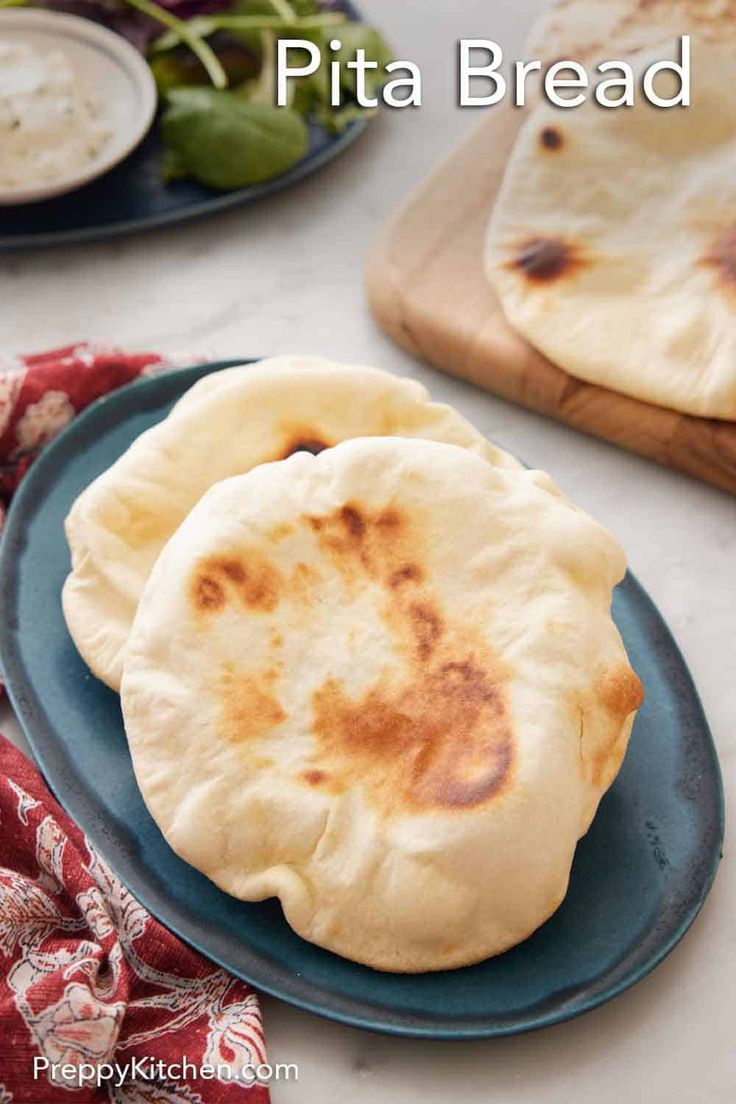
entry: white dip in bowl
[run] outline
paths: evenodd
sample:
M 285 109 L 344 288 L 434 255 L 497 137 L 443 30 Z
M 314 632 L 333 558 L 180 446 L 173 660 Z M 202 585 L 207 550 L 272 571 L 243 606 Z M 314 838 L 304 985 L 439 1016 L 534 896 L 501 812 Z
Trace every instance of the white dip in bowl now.
M 39 201 L 81 186 L 115 166 L 139 144 L 149 128 L 156 109 L 157 95 L 152 75 L 144 58 L 123 38 L 91 21 L 51 12 L 28 10 L 0 10 L 0 205 Z

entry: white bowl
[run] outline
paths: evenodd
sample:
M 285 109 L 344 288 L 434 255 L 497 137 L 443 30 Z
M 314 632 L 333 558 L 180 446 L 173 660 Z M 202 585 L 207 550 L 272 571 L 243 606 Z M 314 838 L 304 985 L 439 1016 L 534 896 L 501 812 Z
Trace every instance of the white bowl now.
M 102 116 L 111 133 L 97 157 L 81 169 L 66 177 L 25 188 L 0 187 L 0 206 L 40 201 L 76 189 L 103 174 L 128 156 L 140 143 L 150 127 L 157 108 L 157 90 L 150 68 L 139 52 L 121 36 L 87 19 L 43 10 L 21 9 L 0 10 L 0 41 L 20 42 L 46 49 L 61 48 L 76 69 L 88 83 L 100 105 Z

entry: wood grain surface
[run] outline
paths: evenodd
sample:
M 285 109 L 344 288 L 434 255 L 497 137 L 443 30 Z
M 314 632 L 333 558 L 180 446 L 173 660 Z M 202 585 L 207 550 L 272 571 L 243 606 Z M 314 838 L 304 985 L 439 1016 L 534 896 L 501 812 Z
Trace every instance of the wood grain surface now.
M 367 286 L 372 311 L 380 326 L 402 347 L 448 372 L 531 409 L 736 494 L 736 423 L 684 415 L 575 379 L 546 358 L 508 325 L 498 298 L 482 272 L 482 253 L 487 221 L 502 180 L 505 164 L 525 114 L 517 109 L 501 107 L 489 110 L 469 138 L 416 190 L 387 226 L 369 256 Z

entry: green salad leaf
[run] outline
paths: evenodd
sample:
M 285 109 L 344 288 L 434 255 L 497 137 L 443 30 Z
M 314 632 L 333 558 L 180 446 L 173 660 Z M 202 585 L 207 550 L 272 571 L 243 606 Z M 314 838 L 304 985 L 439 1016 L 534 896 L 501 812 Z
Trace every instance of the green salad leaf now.
M 225 88 L 227 84 L 227 77 L 217 57 L 206 42 L 192 30 L 186 21 L 182 20 L 153 0 L 124 0 L 127 4 L 149 18 L 166 26 L 182 40 L 198 58 L 215 88 Z
M 331 59 L 339 61 L 342 67 L 342 87 L 355 97 L 356 93 L 356 79 L 354 71 L 347 69 L 347 62 L 354 59 L 358 49 L 364 49 L 367 61 L 377 62 L 378 67 L 367 72 L 366 77 L 366 90 L 369 96 L 374 98 L 387 79 L 385 68 L 393 59 L 393 54 L 386 40 L 378 30 L 362 22 L 349 22 L 340 28 L 336 35 L 343 44 L 339 52 L 330 55 Z
M 379 31 L 364 23 L 350 20 L 344 12 L 314 0 L 233 0 L 225 9 L 186 20 L 186 40 L 180 25 L 166 21 L 167 30 L 153 42 L 148 56 L 161 95 L 167 105 L 161 125 L 166 150 L 165 177 L 189 176 L 222 190 L 261 182 L 279 174 L 306 154 L 308 146 L 307 121 L 314 121 L 336 134 L 370 112 L 358 105 L 355 72 L 346 67 L 360 48 L 377 67 L 366 74 L 366 92 L 375 97 L 386 78 L 386 67 L 393 54 Z M 281 37 L 308 39 L 320 48 L 323 61 L 316 73 L 292 83 L 290 108 L 276 107 L 276 50 Z M 336 60 L 341 64 L 342 105 L 331 105 L 330 63 Z M 212 56 L 219 66 L 218 95 L 212 88 Z M 343 45 L 336 54 L 328 44 L 337 37 Z M 153 0 L 128 0 L 137 6 L 153 4 Z
M 167 148 L 165 171 L 168 180 L 187 175 L 213 188 L 228 190 L 261 183 L 280 174 L 304 157 L 308 151 L 308 130 L 304 118 L 295 110 L 254 103 L 237 92 L 192 87 L 174 89 L 167 95 L 167 105 L 161 123 L 162 135 Z

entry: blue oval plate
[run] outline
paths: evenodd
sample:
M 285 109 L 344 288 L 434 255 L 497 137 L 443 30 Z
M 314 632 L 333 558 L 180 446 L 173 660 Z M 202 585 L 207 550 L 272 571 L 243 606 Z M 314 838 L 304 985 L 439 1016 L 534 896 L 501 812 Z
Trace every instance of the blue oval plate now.
M 159 120 L 154 121 L 150 134 L 131 156 L 111 171 L 90 184 L 59 197 L 38 203 L 0 207 L 0 250 L 10 251 L 98 240 L 182 222 L 247 204 L 297 183 L 341 154 L 364 130 L 367 124 L 364 118 L 352 122 L 340 136 L 331 134 L 319 125 L 309 123 L 309 151 L 303 159 L 283 174 L 262 184 L 227 192 L 220 192 L 193 181 L 186 180 L 164 183 L 161 172 L 163 144 L 159 136 Z M 336 5 L 352 19 L 361 18 L 355 6 L 346 0 Z
M 148 813 L 135 783 L 116 696 L 90 675 L 66 632 L 59 592 L 70 565 L 62 520 L 80 491 L 119 456 L 139 434 L 167 414 L 173 402 L 201 376 L 229 365 L 218 363 L 136 383 L 107 396 L 76 419 L 33 466 L 11 508 L 0 558 L 0 647 L 12 702 L 52 790 L 142 903 L 166 925 L 213 960 L 267 992 L 306 1009 L 357 1026 L 406 1035 L 456 1039 L 511 1034 L 568 1019 L 601 1004 L 641 979 L 673 949 L 695 918 L 715 876 L 723 835 L 723 801 L 718 761 L 698 697 L 682 657 L 655 607 L 631 574 L 615 592 L 614 615 L 647 693 L 621 774 L 602 804 L 592 828 L 578 846 L 568 895 L 556 915 L 530 939 L 500 957 L 469 968 L 437 974 L 399 976 L 372 971 L 305 943 L 289 929 L 277 903 L 247 904 L 226 895 L 171 852 Z

